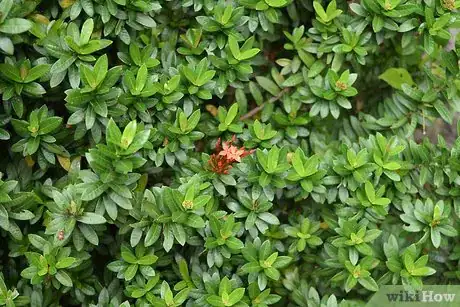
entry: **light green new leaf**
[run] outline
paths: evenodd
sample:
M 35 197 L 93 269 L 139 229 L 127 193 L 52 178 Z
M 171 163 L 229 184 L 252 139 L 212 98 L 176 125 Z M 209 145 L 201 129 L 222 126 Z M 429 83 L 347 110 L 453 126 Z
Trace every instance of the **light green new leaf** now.
M 228 44 L 231 52 L 234 57 L 238 60 L 239 60 L 240 56 L 240 51 L 238 43 L 235 37 L 231 35 L 228 38 Z
M 380 75 L 379 74 L 379 79 L 383 80 L 387 83 L 392 87 L 398 89 L 402 89 L 402 84 L 407 84 L 410 86 L 414 85 L 414 82 L 409 72 L 404 68 L 388 68 L 385 72 Z
M 93 31 L 94 27 L 94 23 L 93 19 L 87 19 L 84 23 L 82 27 L 79 41 L 79 45 L 81 46 L 86 45 L 89 41 Z
M 128 123 L 128 124 L 125 128 L 121 137 L 121 144 L 122 148 L 127 149 L 132 142 L 136 134 L 137 128 L 137 123 L 135 120 Z

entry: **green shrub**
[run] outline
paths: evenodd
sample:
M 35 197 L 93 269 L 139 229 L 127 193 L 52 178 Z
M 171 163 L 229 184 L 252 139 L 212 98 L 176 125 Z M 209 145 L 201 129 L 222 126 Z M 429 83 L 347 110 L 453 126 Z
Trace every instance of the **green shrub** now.
M 460 275 L 459 223 L 460 213 L 460 139 L 422 136 L 440 121 L 456 125 L 455 112 L 460 110 L 459 46 L 450 30 L 460 26 L 459 0 L 365 0 L 361 1 L 265 0 L 58 0 L 0 0 L 0 91 L 3 99 L 0 114 L 0 268 L 0 305 L 15 306 L 335 306 L 363 305 L 383 284 L 403 284 L 416 289 L 426 284 L 459 284 Z

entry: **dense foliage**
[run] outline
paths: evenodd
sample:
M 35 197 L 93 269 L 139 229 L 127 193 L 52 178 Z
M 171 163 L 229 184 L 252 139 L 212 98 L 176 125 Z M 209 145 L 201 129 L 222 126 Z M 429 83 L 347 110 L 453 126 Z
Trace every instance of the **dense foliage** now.
M 449 30 L 460 26 L 459 0 L 365 0 L 361 1 L 265 0 L 58 0 L 0 0 L 0 91 L 3 99 L 0 114 L 0 207 L 1 247 L 0 306 L 38 306 L 339 306 L 363 304 L 383 284 L 402 284 L 419 289 L 424 284 L 459 284 L 460 274 L 459 222 L 460 214 L 460 137 L 451 144 L 440 135 L 436 143 L 413 137 L 418 130 L 423 134 L 438 118 L 452 124 L 454 111 L 460 111 L 459 42 L 456 46 Z

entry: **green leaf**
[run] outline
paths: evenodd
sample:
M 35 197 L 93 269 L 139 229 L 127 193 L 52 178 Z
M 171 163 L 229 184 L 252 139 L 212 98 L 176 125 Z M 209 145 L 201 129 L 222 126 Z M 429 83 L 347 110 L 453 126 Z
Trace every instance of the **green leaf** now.
M 450 111 L 448 109 L 445 105 L 441 100 L 436 100 L 433 104 L 436 110 L 442 118 L 445 121 L 450 124 L 451 124 L 453 119 L 452 114 L 454 114 Z
M 304 177 L 306 173 L 305 167 L 304 166 L 303 161 L 305 158 L 305 156 L 301 148 L 298 148 L 295 152 L 292 158 L 292 164 L 295 170 L 299 176 Z
M 402 89 L 402 84 L 408 84 L 409 86 L 413 86 L 414 82 L 409 72 L 404 68 L 388 68 L 385 72 L 380 75 L 379 74 L 379 78 L 387 83 L 392 87 L 398 89 Z
M 355 286 L 357 284 L 358 280 L 351 275 L 349 275 L 345 283 L 345 290 L 347 293 L 351 291 Z
M 320 3 L 319 1 L 313 1 L 313 6 L 316 13 L 322 20 L 328 20 L 328 17 L 324 9 Z
M 239 288 L 237 289 L 236 289 L 229 294 L 228 304 L 231 306 L 231 305 L 235 305 L 236 303 L 240 302 L 244 295 L 245 291 L 245 289 L 243 288 Z
M 102 216 L 95 213 L 89 212 L 85 212 L 82 216 L 78 217 L 77 220 L 78 221 L 82 223 L 91 225 L 96 224 L 102 224 L 106 223 L 106 219 Z
M 60 269 L 69 267 L 76 262 L 76 258 L 70 257 L 66 257 L 61 259 L 56 263 L 56 268 Z
M 165 225 L 163 231 L 164 240 L 163 241 L 163 247 L 167 253 L 168 252 L 171 250 L 171 249 L 174 243 L 174 236 L 172 231 L 169 225 Z
M 279 279 L 281 275 L 279 271 L 276 268 L 272 267 L 268 267 L 270 268 L 265 268 L 264 271 L 265 275 L 269 278 L 276 281 L 279 280 Z
M 435 274 L 436 272 L 437 271 L 430 267 L 420 267 L 422 268 L 417 268 L 411 271 L 411 275 L 414 276 L 429 276 Z
M 40 250 L 42 250 L 44 245 L 45 245 L 47 241 L 43 238 L 38 235 L 34 234 L 29 234 L 28 237 L 30 243 L 36 248 Z
M 90 183 L 89 185 L 84 191 L 81 198 L 85 201 L 89 201 L 95 199 L 104 193 L 108 188 L 108 186 L 104 183 L 100 182 Z
M 248 273 L 256 273 L 262 270 L 262 269 L 258 262 L 250 262 L 245 264 L 241 267 L 241 269 L 242 271 Z
M 134 264 L 138 262 L 138 260 L 132 251 L 127 247 L 123 245 L 121 248 L 121 256 L 123 259 L 125 261 L 131 264 Z
M 405 83 L 403 83 L 402 85 L 401 83 L 401 88 L 406 95 L 413 99 L 417 101 L 419 101 L 422 99 L 423 93 L 419 90 Z
M 140 258 L 137 262 L 140 265 L 151 265 L 158 261 L 158 257 L 156 255 L 150 254 L 152 255 L 146 255 Z
M 15 66 L 8 64 L 0 64 L 0 73 L 9 79 L 18 82 L 22 82 L 22 77 L 21 79 L 19 68 L 18 70 Z
M 260 52 L 260 49 L 256 48 L 252 48 L 252 49 L 241 52 L 238 59 L 242 61 L 245 60 L 249 59 L 255 56 L 256 55 Z
M 91 101 L 91 105 L 95 113 L 103 117 L 106 117 L 108 113 L 107 103 L 101 100 L 93 100 L 95 101 Z
M 80 52 L 79 53 L 83 55 L 88 55 L 105 48 L 112 44 L 112 42 L 111 40 L 101 39 L 99 40 L 93 40 L 89 41 L 86 45 L 80 48 Z
M 227 24 L 230 19 L 230 18 L 232 14 L 233 8 L 231 5 L 227 5 L 229 6 L 226 6 L 224 12 L 222 16 L 222 22 L 223 24 Z
M 0 49 L 4 52 L 9 55 L 12 55 L 14 52 L 14 47 L 13 43 L 10 38 L 6 37 L 0 37 Z
M 48 64 L 40 64 L 30 69 L 27 75 L 24 80 L 25 83 L 29 83 L 38 79 L 47 74 L 50 69 L 50 65 Z
M 143 89 L 147 80 L 148 71 L 146 66 L 144 63 L 139 69 L 137 74 L 136 81 L 136 86 L 135 84 L 136 91 L 141 92 Z
M 96 232 L 92 227 L 85 224 L 80 224 L 79 223 L 78 228 L 85 239 L 92 244 L 97 246 L 98 244 L 99 246 L 99 240 L 98 236 Z M 73 239 L 75 243 L 75 236 Z
M 26 19 L 20 18 L 10 18 L 3 22 L 0 26 L 0 32 L 6 33 L 9 34 L 19 34 L 27 31 L 31 29 L 33 25 L 34 24 L 30 21 Z
M 92 89 L 96 89 L 97 85 L 98 85 L 96 81 L 96 75 L 94 71 L 95 70 L 91 70 L 90 66 L 83 64 L 84 65 L 80 65 L 80 68 L 81 78 L 84 84 L 85 84 L 89 85 Z
M 379 288 L 376 282 L 375 281 L 372 277 L 368 276 L 368 277 L 360 278 L 359 277 L 358 282 L 365 288 L 371 291 L 375 291 L 374 292 L 378 291 Z
M 29 155 L 33 155 L 38 149 L 40 145 L 40 138 L 38 137 L 34 137 L 36 138 L 29 138 L 26 144 L 26 153 Z
M 286 267 L 292 260 L 292 258 L 288 256 L 278 256 L 272 266 L 278 269 Z
M 199 86 L 196 81 L 197 77 L 194 72 L 191 68 L 187 66 L 183 66 L 182 69 L 183 72 L 186 78 L 192 83 L 197 86 Z
M 132 264 L 128 266 L 124 273 L 124 277 L 126 281 L 129 281 L 133 279 L 136 274 L 138 270 L 138 264 Z
M 197 126 L 199 121 L 201 117 L 201 112 L 198 108 L 198 110 L 194 111 L 190 116 L 188 120 L 187 126 L 187 130 L 189 131 L 193 130 Z
M 222 298 L 216 295 L 211 295 L 207 297 L 206 300 L 211 306 L 221 307 L 225 306 L 222 301 Z
M 180 131 L 185 132 L 187 129 L 188 125 L 188 121 L 187 117 L 184 112 L 180 112 L 179 115 L 179 123 Z
M 14 2 L 14 0 L 3 0 L 1 1 L 0 2 L 0 23 L 3 23 L 7 17 L 10 11 L 13 6 Z
M 88 43 L 93 32 L 94 27 L 94 23 L 93 19 L 89 18 L 91 19 L 87 19 L 83 24 L 80 35 L 79 44 L 81 46 L 85 45 Z
M 269 6 L 277 8 L 285 6 L 288 2 L 287 0 L 264 0 Z
M 75 56 L 71 55 L 65 55 L 61 57 L 52 65 L 50 72 L 52 74 L 57 74 L 65 71 L 75 62 L 76 58 Z
M 58 117 L 49 117 L 40 122 L 39 127 L 39 135 L 44 135 L 52 132 L 58 128 L 62 122 L 62 118 Z
M 278 147 L 274 146 L 275 147 L 272 147 L 268 153 L 267 160 L 267 170 L 269 174 L 274 173 L 277 167 L 280 151 Z
M 67 287 L 72 287 L 73 285 L 71 277 L 64 271 L 62 270 L 58 270 L 55 276 L 58 281 L 63 285 Z
M 415 267 L 414 266 L 414 260 L 410 254 L 406 252 L 405 254 L 404 252 L 403 259 L 404 265 L 408 271 L 412 271 Z
M 430 229 L 431 235 L 431 241 L 433 245 L 435 248 L 439 248 L 439 247 L 441 243 L 441 233 L 436 228 L 432 228 Z
M 234 237 L 229 237 L 225 242 L 225 243 L 230 249 L 235 250 L 239 250 L 243 248 L 244 246 L 243 242 L 240 240 Z
M 368 198 L 371 203 L 373 203 L 375 200 L 376 195 L 375 194 L 375 190 L 372 184 L 368 180 L 365 184 L 365 191 Z
M 279 95 L 280 91 L 279 87 L 271 80 L 265 77 L 260 76 L 256 76 L 256 79 L 260 86 L 274 96 L 275 96 Z
M 238 113 L 238 105 L 239 104 L 235 103 L 229 108 L 227 115 L 225 119 L 225 123 L 228 127 L 231 124 L 237 115 Z
M 258 217 L 265 222 L 271 225 L 279 225 L 280 223 L 279 219 L 273 214 L 268 212 L 263 212 L 259 214 L 258 213 Z
M 372 20 L 372 26 L 373 30 L 375 33 L 380 32 L 383 28 L 385 24 L 385 20 L 379 15 L 375 15 Z M 387 70 L 384 74 L 387 72 L 388 72 L 388 68 Z M 392 69 L 396 69 L 394 68 L 389 68 Z M 391 86 L 390 82 L 386 82 L 389 83 Z M 393 84 L 392 86 L 394 87 Z M 383 79 L 382 77 L 381 79 Z
M 96 86 L 99 86 L 105 78 L 107 74 L 108 70 L 108 59 L 106 54 L 105 54 L 100 57 L 99 57 L 94 66 L 94 68 L 93 72 L 95 76 Z
M 137 123 L 135 120 L 128 123 L 128 124 L 125 128 L 121 137 L 121 141 L 120 143 L 123 148 L 126 149 L 130 146 L 133 141 L 136 134 L 137 128 Z
M 189 215 L 186 221 L 186 225 L 190 227 L 199 229 L 205 227 L 205 221 L 199 216 L 194 214 L 190 214 L 192 215 Z
M 172 232 L 174 236 L 174 237 L 180 245 L 184 246 L 186 242 L 187 239 L 185 231 L 183 226 L 179 224 L 174 223 L 170 225 L 171 227 Z
M 142 229 L 138 228 L 134 228 L 132 232 L 131 233 L 130 240 L 130 244 L 132 247 L 137 246 L 141 239 L 143 234 Z
M 285 87 L 291 87 L 296 86 L 303 82 L 304 80 L 302 74 L 298 73 L 299 74 L 292 75 L 282 83 L 282 86 Z
M 121 143 L 122 134 L 120 130 L 116 124 L 113 119 L 110 119 L 107 126 L 106 130 L 106 134 L 107 142 L 118 145 Z
M 240 56 L 240 51 L 238 43 L 235 37 L 231 35 L 228 38 L 228 44 L 231 52 L 234 57 L 238 60 L 239 60 Z

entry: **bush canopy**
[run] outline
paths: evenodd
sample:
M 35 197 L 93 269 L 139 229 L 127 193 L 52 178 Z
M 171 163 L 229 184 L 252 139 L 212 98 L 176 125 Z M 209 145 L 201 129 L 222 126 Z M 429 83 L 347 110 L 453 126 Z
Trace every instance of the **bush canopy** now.
M 460 110 L 459 44 L 450 30 L 460 27 L 459 0 L 365 0 L 361 1 L 273 0 L 46 0 L 0 0 L 0 228 L 0 306 L 187 306 L 257 306 L 363 306 L 382 285 L 400 285 L 419 290 L 423 285 L 459 284 L 460 152 L 460 124 L 454 136 L 429 138 L 425 134 L 441 121 L 456 128 L 455 112 Z

